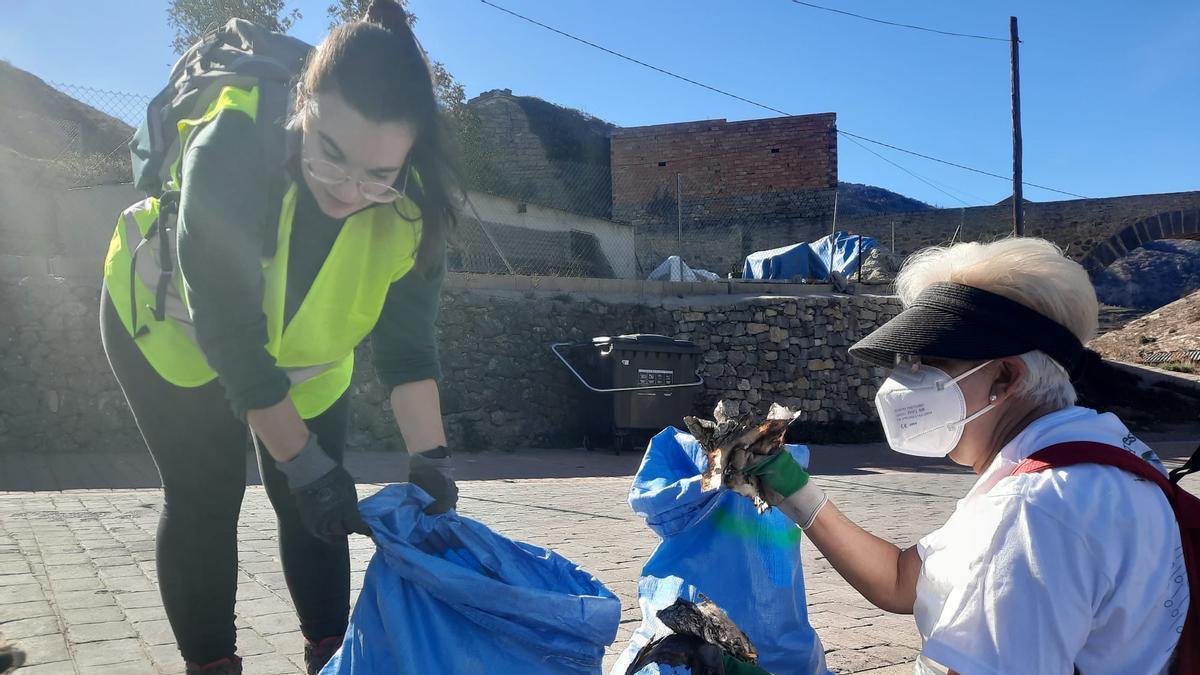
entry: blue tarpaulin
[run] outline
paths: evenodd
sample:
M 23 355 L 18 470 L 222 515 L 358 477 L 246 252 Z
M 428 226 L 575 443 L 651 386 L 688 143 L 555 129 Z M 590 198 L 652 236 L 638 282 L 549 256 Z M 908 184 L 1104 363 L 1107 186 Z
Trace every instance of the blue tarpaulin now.
M 847 276 L 857 271 L 859 264 L 859 238 L 863 239 L 861 252 L 864 258 L 871 249 L 878 247 L 878 242 L 870 237 L 838 232 L 810 243 L 801 243 L 751 254 L 746 258 L 743 273 L 745 279 L 790 281 L 797 278 L 820 281 L 827 281 L 829 277 L 831 247 L 833 252 L 832 270 Z
M 628 503 L 662 540 L 643 568 L 638 591 L 643 621 L 609 675 L 623 675 L 641 648 L 664 629 L 655 614 L 681 597 L 695 601 L 702 595 L 720 607 L 749 638 L 759 653 L 759 665 L 775 675 L 823 675 L 828 673 L 820 640 L 809 623 L 801 558 L 801 529 L 776 508 L 760 514 L 751 500 L 724 488 L 707 492 L 701 491 L 701 478 L 708 459 L 693 436 L 670 427 L 653 438 L 632 485 Z M 802 465 L 807 465 L 809 452 L 805 445 L 786 447 Z M 658 672 L 650 668 L 644 675 Z
M 826 265 L 816 258 L 813 250 L 807 243 L 799 243 L 783 247 L 754 253 L 746 257 L 743 273 L 743 279 L 778 280 L 791 280 L 796 278 L 809 279 L 824 278 Z
M 606 646 L 614 642 L 620 617 L 620 602 L 602 583 L 563 557 L 547 549 L 503 537 L 478 522 L 452 512 L 431 517 L 422 512 L 433 499 L 412 484 L 391 485 L 359 504 L 377 545 L 340 651 L 322 671 L 322 675 L 411 674 L 437 673 L 514 675 L 535 673 L 600 674 Z

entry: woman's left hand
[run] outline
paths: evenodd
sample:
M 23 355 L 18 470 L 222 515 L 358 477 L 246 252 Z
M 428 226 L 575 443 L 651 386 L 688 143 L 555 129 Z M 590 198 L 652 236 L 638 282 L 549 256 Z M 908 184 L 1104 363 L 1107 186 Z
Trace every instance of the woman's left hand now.
M 433 450 L 411 456 L 409 482 L 419 487 L 432 497 L 435 501 L 424 511 L 428 514 L 435 515 L 452 510 L 457 506 L 458 490 L 455 482 L 451 451 L 445 447 L 440 447 Z

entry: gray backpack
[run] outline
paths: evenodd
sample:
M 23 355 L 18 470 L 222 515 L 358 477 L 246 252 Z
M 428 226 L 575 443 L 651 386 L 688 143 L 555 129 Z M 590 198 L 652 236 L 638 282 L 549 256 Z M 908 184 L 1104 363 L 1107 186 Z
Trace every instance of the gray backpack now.
M 279 166 L 281 170 L 271 177 L 272 193 L 266 196 L 276 214 L 288 181 L 283 166 L 286 149 L 286 136 L 283 126 L 291 111 L 291 91 L 312 47 L 301 40 L 268 30 L 250 22 L 235 18 L 205 34 L 203 38 L 186 51 L 172 68 L 167 85 L 149 103 L 145 119 L 129 143 L 135 187 L 149 196 L 159 197 L 170 188 L 179 188 L 170 183 L 170 171 L 180 156 L 177 122 L 201 115 L 225 86 L 259 87 L 259 108 L 257 123 L 261 130 L 262 153 L 271 166 Z M 266 236 L 265 246 L 274 247 L 274 236 Z
M 153 311 L 156 321 L 164 321 L 173 291 L 175 256 L 172 251 L 179 200 L 179 188 L 184 178 L 180 166 L 179 185 L 172 181 L 171 172 L 184 150 L 179 145 L 178 122 L 200 116 L 225 86 L 260 88 L 257 117 L 262 155 L 269 166 L 278 167 L 268 175 L 267 214 L 262 233 L 262 253 L 266 258 L 274 255 L 279 211 L 288 180 L 285 164 L 287 145 L 284 125 L 292 110 L 291 90 L 312 48 L 301 40 L 267 30 L 250 22 L 235 18 L 205 34 L 202 39 L 186 51 L 173 67 L 166 87 L 149 102 L 145 119 L 129 143 L 135 187 L 160 201 L 157 219 L 133 251 L 130 273 L 130 293 L 134 312 L 132 326 L 138 326 L 134 289 L 138 253 L 147 246 L 157 247 L 158 277 L 156 281 L 145 280 L 154 286 L 156 301 Z

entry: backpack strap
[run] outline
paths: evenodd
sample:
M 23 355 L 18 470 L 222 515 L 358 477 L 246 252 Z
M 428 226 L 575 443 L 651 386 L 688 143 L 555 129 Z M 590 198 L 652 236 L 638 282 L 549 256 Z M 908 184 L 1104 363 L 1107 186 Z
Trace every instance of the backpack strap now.
M 1177 484 L 1184 477 L 1195 472 L 1200 471 L 1200 446 L 1198 446 L 1191 457 L 1181 466 L 1170 471 L 1169 476 L 1171 482 Z
M 1079 464 L 1093 464 L 1113 466 L 1158 485 L 1165 495 L 1174 513 L 1180 531 L 1184 565 L 1188 578 L 1190 601 L 1175 656 L 1176 661 L 1170 672 L 1186 675 L 1200 672 L 1200 594 L 1200 521 L 1200 500 L 1177 484 L 1179 478 L 1200 468 L 1200 448 L 1184 466 L 1172 472 L 1170 480 L 1149 463 L 1127 450 L 1103 443 L 1080 441 L 1050 446 L 1035 453 L 1020 463 L 1011 475 L 1019 475 Z
M 180 193 L 169 189 L 159 198 L 158 215 L 141 240 L 133 250 L 130 257 L 130 284 L 131 334 L 135 340 L 148 332 L 148 325 L 138 326 L 138 300 L 136 296 L 137 262 L 138 255 L 154 236 L 158 236 L 160 249 L 159 258 L 160 272 L 154 289 L 155 299 L 155 306 L 150 308 L 156 321 L 160 322 L 166 320 L 167 294 L 174 275 L 175 259 L 170 247 L 172 236 L 169 225 L 178 214 Z
M 173 279 L 175 268 L 175 259 L 171 249 L 171 242 L 174 237 L 170 231 L 168 225 L 173 217 L 178 216 L 180 195 L 179 191 L 167 191 L 160 197 L 159 212 L 156 224 L 160 247 L 160 257 L 159 261 L 160 269 L 159 279 L 155 290 L 156 304 L 153 311 L 156 321 L 163 322 L 166 318 L 167 294 Z
M 268 179 L 266 223 L 264 223 L 262 257 L 269 258 L 274 256 L 277 242 L 277 231 L 282 201 L 290 182 L 286 164 L 288 156 L 286 124 L 291 113 L 293 101 L 288 83 L 279 80 L 263 78 L 258 84 L 260 92 L 257 119 L 263 155 L 267 163 Z
M 1079 464 L 1096 464 L 1112 466 L 1154 483 L 1167 494 L 1168 498 L 1173 498 L 1173 486 L 1167 478 L 1148 462 L 1122 448 L 1103 443 L 1087 441 L 1077 441 L 1053 445 L 1035 452 L 1019 464 L 1012 475 L 1033 473 L 1053 468 L 1059 468 Z

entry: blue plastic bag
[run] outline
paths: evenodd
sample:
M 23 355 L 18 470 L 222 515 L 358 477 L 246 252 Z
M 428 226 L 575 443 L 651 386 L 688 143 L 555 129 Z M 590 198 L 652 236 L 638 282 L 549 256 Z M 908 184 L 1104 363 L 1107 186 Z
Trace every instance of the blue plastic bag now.
M 708 458 L 692 436 L 670 427 L 653 438 L 632 485 L 628 503 L 663 540 L 643 568 L 638 590 L 643 621 L 609 675 L 623 675 L 641 647 L 664 630 L 654 614 L 681 597 L 695 602 L 701 594 L 720 606 L 749 638 L 759 654 L 759 665 L 775 675 L 807 675 L 827 673 L 822 645 L 808 620 L 801 556 L 801 529 L 775 508 L 760 515 L 751 500 L 726 489 L 702 493 L 700 482 Z M 799 445 L 787 447 L 802 465 L 808 465 L 808 447 Z
M 644 576 L 639 580 L 638 591 L 639 606 L 643 617 L 642 623 L 627 648 L 612 669 L 609 675 L 624 675 L 629 666 L 642 648 L 651 638 L 665 635 L 670 632 L 657 617 L 657 612 L 673 604 L 678 597 L 697 603 L 702 601 L 698 589 L 678 577 L 671 576 L 664 578 Z M 690 670 L 684 666 L 649 664 L 638 670 L 636 675 L 690 675 Z
M 577 673 L 600 674 L 606 646 L 614 641 L 620 617 L 620 602 L 602 583 L 560 555 L 543 548 L 505 538 L 480 523 L 452 512 L 432 517 L 422 511 L 433 499 L 411 484 L 391 485 L 359 504 L 362 515 L 372 529 L 377 550 L 370 563 L 341 649 L 322 671 L 322 675 L 433 673 Z

